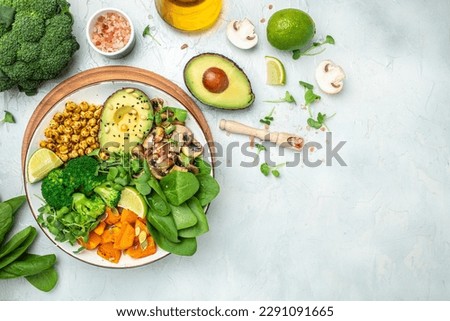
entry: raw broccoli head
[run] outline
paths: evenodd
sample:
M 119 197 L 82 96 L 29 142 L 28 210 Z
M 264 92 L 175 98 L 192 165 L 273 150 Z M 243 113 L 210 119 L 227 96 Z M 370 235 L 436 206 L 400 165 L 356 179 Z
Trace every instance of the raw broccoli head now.
M 112 182 L 106 181 L 104 183 L 94 188 L 94 192 L 100 196 L 106 204 L 109 207 L 113 208 L 117 207 L 118 204 L 121 197 L 121 189 L 115 187 Z
M 22 91 L 29 95 L 35 94 L 39 85 L 44 81 L 57 77 L 68 64 L 75 52 L 80 48 L 72 32 L 73 19 L 69 12 L 69 3 L 65 0 L 0 0 L 0 48 L 0 92 L 16 86 Z
M 65 179 L 69 180 L 73 180 L 77 188 L 82 188 L 85 186 L 90 185 L 93 178 L 93 176 L 97 176 L 99 167 L 99 164 L 95 158 L 86 155 L 76 158 L 69 161 L 63 171 Z
M 104 214 L 106 208 L 101 198 L 96 195 L 90 198 L 81 193 L 76 193 L 72 195 L 72 209 L 82 216 L 96 218 L 103 214 Z
M 72 202 L 72 195 L 76 188 L 75 184 L 70 180 L 66 180 L 62 169 L 55 169 L 46 176 L 42 182 L 41 189 L 42 195 L 46 201 L 48 205 L 56 209 L 60 209 L 66 206 L 71 206 Z

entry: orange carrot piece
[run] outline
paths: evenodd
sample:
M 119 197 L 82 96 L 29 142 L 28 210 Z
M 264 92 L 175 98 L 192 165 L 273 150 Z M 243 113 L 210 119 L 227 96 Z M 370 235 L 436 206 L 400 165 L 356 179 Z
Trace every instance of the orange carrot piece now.
M 102 235 L 104 231 L 106 226 L 106 222 L 105 221 L 101 221 L 93 231 L 95 233 L 100 236 Z
M 121 217 L 122 216 L 118 213 L 115 213 L 112 208 L 107 207 L 106 210 L 106 216 L 105 223 L 108 225 L 112 225 L 120 221 Z
M 125 222 L 129 223 L 130 224 L 134 225 L 138 217 L 135 213 L 127 209 L 123 209 L 121 215 L 121 219 L 120 219 L 122 223 Z
M 110 242 L 108 242 L 100 245 L 97 250 L 97 254 L 107 260 L 114 263 L 118 263 L 120 259 L 122 252 L 121 250 L 118 250 L 114 248 L 114 244 Z
M 140 244 L 138 240 L 134 243 L 132 247 L 128 248 L 125 253 L 131 257 L 137 259 L 149 256 L 155 253 L 156 253 L 156 245 L 153 238 L 149 235 L 146 240 L 146 246 L 144 247 Z
M 93 232 L 90 232 L 87 242 L 85 242 L 81 239 L 78 240 L 78 243 L 86 249 L 88 250 L 92 250 L 94 249 L 101 243 L 102 239 L 101 237 L 92 231 Z
M 120 250 L 125 250 L 133 245 L 135 235 L 135 231 L 134 227 L 126 222 L 123 222 L 120 235 L 116 240 L 114 243 L 114 248 Z

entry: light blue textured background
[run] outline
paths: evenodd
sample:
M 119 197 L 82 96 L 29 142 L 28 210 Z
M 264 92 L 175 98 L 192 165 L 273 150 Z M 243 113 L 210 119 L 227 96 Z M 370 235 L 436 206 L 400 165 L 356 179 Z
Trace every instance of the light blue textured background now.
M 0 111 L 7 110 L 16 115 L 17 125 L 0 125 L 0 195 L 3 200 L 24 192 L 21 175 L 20 156 L 22 136 L 35 106 L 57 83 L 78 72 L 97 66 L 120 64 L 142 67 L 160 73 L 183 87 L 182 71 L 185 64 L 193 55 L 209 51 L 221 53 L 235 60 L 248 74 L 257 97 L 255 104 L 249 110 L 226 112 L 202 106 L 217 142 L 225 146 L 233 141 L 246 142 L 248 138 L 225 134 L 218 129 L 218 121 L 222 118 L 238 120 L 253 126 L 273 107 L 262 101 L 283 96 L 286 88 L 301 102 L 303 91 L 298 85 L 299 80 L 314 82 L 314 68 L 322 59 L 331 59 L 342 66 L 347 74 L 344 91 L 335 97 L 325 95 L 315 110 L 337 115 L 328 123 L 333 132 L 333 142 L 348 141 L 340 153 L 349 166 L 281 168 L 281 179 L 263 177 L 257 168 L 244 168 L 238 165 L 244 158 L 238 149 L 215 171 L 223 191 L 208 212 L 211 231 L 200 238 L 197 255 L 189 258 L 172 255 L 154 264 L 131 270 L 106 270 L 84 264 L 64 254 L 40 233 L 32 252 L 57 254 L 60 280 L 54 291 L 48 294 L 39 292 L 22 279 L 0 281 L 0 300 L 348 300 L 450 300 L 450 196 L 449 102 L 450 2 L 446 0 L 425 1 L 399 0 L 362 1 L 350 0 L 288 1 L 226 1 L 220 21 L 209 31 L 196 35 L 183 34 L 169 28 L 157 15 L 152 0 L 106 1 L 71 1 L 75 32 L 81 46 L 67 72 L 58 79 L 44 83 L 37 96 L 27 97 L 15 91 L 0 93 Z M 333 35 L 337 43 L 318 56 L 293 61 L 289 55 L 272 49 L 265 39 L 265 23 L 259 22 L 263 18 L 268 19 L 273 12 L 284 7 L 295 7 L 309 12 L 316 22 L 318 36 Z M 117 61 L 111 61 L 101 57 L 88 47 L 84 34 L 87 18 L 99 8 L 111 6 L 125 10 L 134 21 L 138 34 L 136 48 L 127 58 Z M 296 132 L 311 141 L 325 142 L 325 133 L 306 130 L 306 112 L 298 106 L 278 104 L 272 129 Z M 227 21 L 248 17 L 255 24 L 261 41 L 256 49 L 244 52 L 234 48 L 225 38 Z M 278 56 L 284 63 L 288 73 L 288 83 L 285 89 L 265 85 L 264 55 Z M 16 229 L 36 223 L 26 207 L 18 216 Z M 147 24 L 151 24 L 160 45 L 139 35 Z M 277 161 L 288 161 L 293 154 L 287 153 Z M 319 151 L 310 155 L 320 160 L 324 157 Z M 188 49 L 179 49 L 186 42 Z

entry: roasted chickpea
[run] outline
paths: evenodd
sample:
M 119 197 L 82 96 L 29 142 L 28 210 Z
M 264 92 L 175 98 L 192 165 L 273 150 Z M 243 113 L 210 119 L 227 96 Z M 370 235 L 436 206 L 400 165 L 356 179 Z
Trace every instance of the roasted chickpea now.
M 90 133 L 88 129 L 84 128 L 83 128 L 80 134 L 81 136 L 86 138 L 87 137 L 91 134 Z
M 56 128 L 58 127 L 60 122 L 55 120 L 56 119 L 53 119 L 50 121 L 49 128 Z
M 55 151 L 56 147 L 57 146 L 53 143 L 48 143 L 47 146 L 47 148 L 53 151 Z
M 92 118 L 88 120 L 88 125 L 92 127 L 96 126 L 97 122 L 98 121 L 94 118 Z
M 99 142 L 98 144 L 97 142 L 93 144 L 90 146 L 93 150 L 94 149 L 100 148 Z
M 73 131 L 72 127 L 68 127 L 66 126 L 64 130 L 64 133 L 69 135 L 73 133 Z
M 80 156 L 81 156 L 85 155 L 84 150 L 85 149 L 80 149 L 82 148 L 78 149 L 77 151 L 79 155 Z
M 70 118 L 72 115 L 72 113 L 67 111 L 66 109 L 63 113 L 63 117 L 66 118 Z
M 72 158 L 77 158 L 79 155 L 77 151 L 76 150 L 72 150 L 69 154 L 69 157 Z
M 82 119 L 80 120 L 82 127 L 85 127 L 87 124 L 87 120 L 86 119 Z
M 90 130 L 90 135 L 94 137 L 96 137 L 98 133 L 98 128 L 95 128 L 95 127 Z
M 90 147 L 89 147 L 85 149 L 85 154 L 88 154 L 92 152 L 94 150 Z
M 82 128 L 82 123 L 79 121 L 75 121 L 74 123 L 73 121 L 72 128 L 76 131 Z
M 94 112 L 94 116 L 97 120 L 98 119 L 100 118 L 102 113 L 102 109 L 98 109 Z
M 70 111 L 74 111 L 76 107 L 76 104 L 72 102 L 68 102 L 67 104 L 66 102 L 65 108 L 66 110 L 70 112 Z
M 41 141 L 39 145 L 41 148 L 46 148 L 48 143 L 46 142 L 48 141 Z
M 95 112 L 97 108 L 96 107 L 95 105 L 90 105 L 88 110 L 91 112 Z
M 63 162 L 67 162 L 69 158 L 67 154 L 61 154 L 63 155 L 59 156 L 60 158 Z
M 77 121 L 80 120 L 81 116 L 79 115 L 81 114 L 75 113 L 71 116 L 71 118 L 73 121 Z
M 83 111 L 84 112 L 89 110 L 89 106 L 87 102 L 81 102 L 80 107 L 81 111 Z
M 79 148 L 84 150 L 84 149 L 88 147 L 87 143 L 84 141 L 80 141 L 79 144 Z
M 46 128 L 44 131 L 44 133 L 45 137 L 50 138 L 52 137 L 52 132 L 54 131 L 50 128 Z
M 68 135 L 61 135 L 60 138 L 60 143 L 66 144 L 70 142 L 70 136 Z
M 68 118 L 66 119 L 65 119 L 63 123 L 64 125 L 64 126 L 68 127 L 72 126 L 73 122 L 72 119 Z
M 64 117 L 62 113 L 61 112 L 57 112 L 53 117 L 53 120 L 58 123 L 61 123 L 59 122 L 63 121 Z M 51 123 L 50 121 L 50 125 L 51 127 Z
M 71 141 L 74 143 L 78 143 L 80 141 L 80 137 L 79 135 L 75 135 L 75 134 L 71 136 Z
M 59 127 L 58 125 L 57 132 L 60 133 L 64 133 L 64 128 L 66 128 L 62 125 L 60 125 Z
M 69 150 L 68 146 L 66 145 L 62 145 L 58 147 L 58 149 L 59 153 L 64 154 L 62 155 L 67 154 L 68 154 Z
M 85 140 L 88 145 L 96 144 L 95 143 L 96 141 L 94 137 L 90 136 L 85 139 L 87 140 Z

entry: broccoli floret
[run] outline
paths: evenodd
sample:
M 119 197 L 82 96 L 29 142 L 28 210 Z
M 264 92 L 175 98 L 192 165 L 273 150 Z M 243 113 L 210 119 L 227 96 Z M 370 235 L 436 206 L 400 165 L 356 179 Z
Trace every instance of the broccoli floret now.
M 72 181 L 64 179 L 64 174 L 62 169 L 55 169 L 46 176 L 42 182 L 41 189 L 42 195 L 48 205 L 58 210 L 66 206 L 70 206 L 72 202 L 72 198 L 71 197 L 76 188 Z
M 73 21 L 69 11 L 69 3 L 65 0 L 0 0 L 0 5 L 3 9 L 0 18 L 0 71 L 4 74 L 0 79 L 0 92 L 16 86 L 28 95 L 35 94 L 39 85 L 44 81 L 57 77 L 68 64 L 75 52 L 79 49 L 79 45 L 72 33 Z M 29 68 L 23 68 L 23 64 L 27 64 Z
M 43 36 L 45 32 L 45 20 L 35 14 L 31 13 L 17 13 L 12 28 L 12 32 L 19 43 L 34 43 L 39 41 Z
M 92 179 L 92 176 L 97 176 L 99 167 L 99 164 L 95 158 L 86 155 L 73 159 L 69 161 L 64 169 L 64 173 L 65 179 L 69 180 L 73 180 L 76 188 L 82 187 L 87 184 L 90 179 Z
M 94 188 L 94 192 L 100 196 L 106 204 L 109 207 L 113 208 L 117 207 L 118 204 L 121 196 L 121 190 L 119 190 L 114 186 L 112 182 L 106 181 L 102 184 Z
M 100 175 L 96 176 L 92 176 L 86 179 L 83 186 L 81 191 L 85 194 L 89 194 L 94 191 L 95 188 L 106 182 L 107 176 L 105 175 Z
M 96 218 L 104 213 L 106 208 L 101 198 L 95 195 L 90 198 L 81 193 L 76 193 L 72 195 L 72 209 L 81 215 L 89 217 Z

